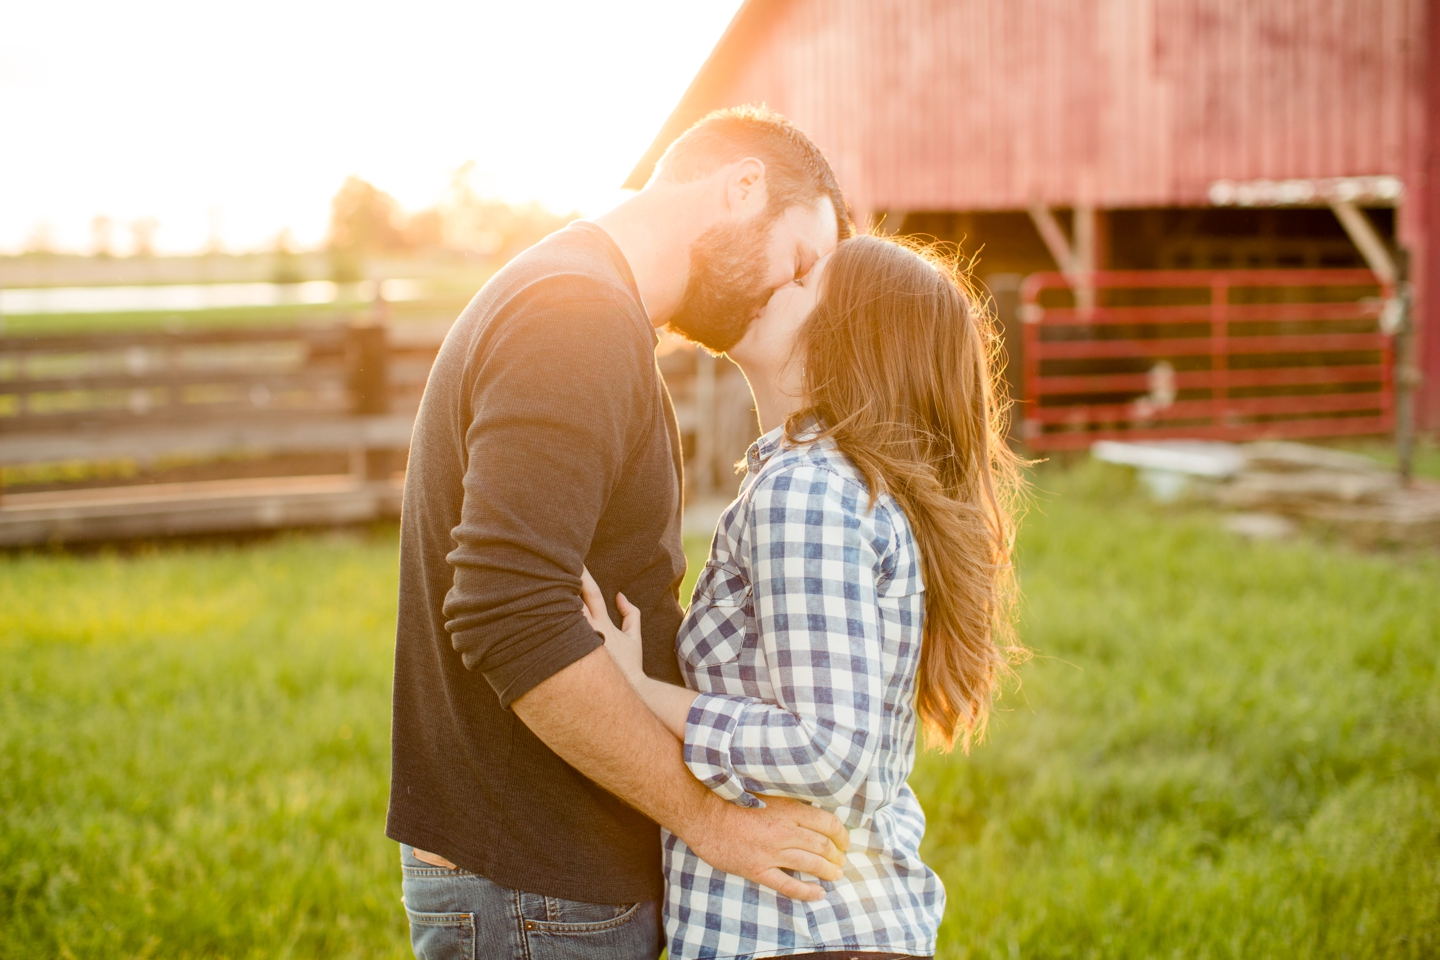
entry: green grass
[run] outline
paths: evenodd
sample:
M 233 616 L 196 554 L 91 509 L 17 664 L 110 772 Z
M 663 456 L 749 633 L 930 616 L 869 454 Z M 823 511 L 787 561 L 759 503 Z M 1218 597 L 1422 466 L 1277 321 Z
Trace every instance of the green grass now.
M 925 853 L 950 890 L 941 957 L 1428 957 L 1440 952 L 1440 590 L 1440 557 L 1367 555 L 1309 541 L 1256 545 L 1230 537 L 1207 513 L 1165 513 L 1131 496 L 1126 474 L 1087 465 L 1039 476 L 1046 493 L 1023 527 L 1024 637 L 1037 654 L 972 756 L 924 754 L 913 782 L 931 818 Z M 295 536 L 244 547 L 175 547 L 129 557 L 34 555 L 0 559 L 0 957 L 408 956 L 394 848 L 384 837 L 395 570 L 393 529 L 362 535 Z
M 1309 542 L 1246 544 L 1220 533 L 1210 514 L 1171 516 L 1120 495 L 1130 477 L 1092 464 L 1065 475 L 1041 474 L 1040 485 L 1053 491 L 1026 522 L 1021 564 L 1028 601 L 1022 634 L 1037 654 L 987 740 L 970 758 L 925 756 L 914 780 L 931 818 L 926 858 L 940 869 L 951 895 L 942 937 L 945 956 L 1136 957 L 1425 957 L 1440 951 L 1440 684 L 1440 561 L 1364 555 Z
M 0 781 L 0 957 L 405 956 L 406 935 L 393 846 L 382 837 L 388 775 L 388 697 L 393 631 L 396 551 L 392 536 L 288 538 L 256 547 L 166 550 L 130 558 L 15 558 L 0 566 Z

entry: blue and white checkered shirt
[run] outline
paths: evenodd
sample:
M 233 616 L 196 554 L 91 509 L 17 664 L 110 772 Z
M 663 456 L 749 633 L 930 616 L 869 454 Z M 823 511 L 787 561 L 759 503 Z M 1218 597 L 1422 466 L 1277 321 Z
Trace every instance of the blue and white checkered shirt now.
M 688 716 L 683 756 L 692 772 L 713 791 L 738 805 L 762 806 L 761 794 L 785 795 L 834 811 L 851 831 L 851 846 L 840 882 L 820 882 L 828 892 L 823 902 L 804 903 L 708 866 L 675 835 L 664 832 L 667 885 L 665 920 L 671 959 L 770 957 L 832 949 L 933 955 L 945 901 L 943 883 L 918 857 L 925 817 L 906 780 L 914 766 L 917 720 L 914 704 L 925 600 L 918 551 L 906 518 L 893 498 L 883 494 L 872 511 L 863 477 L 830 440 L 791 445 L 780 428 L 751 446 L 741 494 L 722 516 L 676 645 L 688 687 L 700 692 Z

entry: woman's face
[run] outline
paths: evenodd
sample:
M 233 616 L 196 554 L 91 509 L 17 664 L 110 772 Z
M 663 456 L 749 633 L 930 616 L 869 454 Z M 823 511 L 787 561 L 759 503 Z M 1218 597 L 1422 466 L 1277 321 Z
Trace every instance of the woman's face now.
M 791 358 L 798 332 L 815 307 L 822 277 L 832 255 L 827 255 L 817 261 L 810 271 L 775 291 L 757 318 L 752 322 L 739 342 L 726 353 L 740 365 L 764 369 L 776 369 Z

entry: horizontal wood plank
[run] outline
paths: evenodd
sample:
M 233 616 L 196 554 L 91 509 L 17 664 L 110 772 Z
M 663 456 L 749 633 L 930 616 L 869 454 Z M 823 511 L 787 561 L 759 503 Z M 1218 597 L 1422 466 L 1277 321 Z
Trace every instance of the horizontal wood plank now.
M 175 426 L 142 427 L 35 434 L 0 434 L 0 465 L 103 461 L 131 459 L 143 462 L 170 456 L 219 456 L 235 452 L 267 453 L 405 448 L 409 443 L 414 420 L 413 414 L 390 414 L 366 417 L 286 418 L 261 423 L 253 420 L 215 421 Z
M 365 522 L 398 515 L 404 481 L 359 481 L 345 475 L 217 481 L 15 495 L 0 500 L 0 546 L 58 542 L 97 541 Z

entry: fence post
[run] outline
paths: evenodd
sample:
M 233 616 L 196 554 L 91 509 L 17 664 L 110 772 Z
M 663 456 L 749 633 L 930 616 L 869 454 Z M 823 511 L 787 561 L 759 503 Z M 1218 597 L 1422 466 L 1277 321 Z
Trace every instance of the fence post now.
M 702 496 L 710 494 L 714 490 L 716 446 L 716 358 L 702 347 L 696 346 L 695 350 L 696 364 L 696 375 L 694 391 L 695 403 L 695 461 L 697 473 L 695 488 L 696 493 Z
M 1211 367 L 1212 411 L 1214 436 L 1218 437 L 1228 424 L 1228 360 L 1229 284 L 1226 279 L 1216 278 L 1211 285 Z
M 352 414 L 357 417 L 381 415 L 389 412 L 389 387 L 386 327 L 376 323 L 352 324 L 347 329 L 347 353 Z M 351 450 L 351 474 L 358 480 L 382 479 L 386 472 L 386 451 L 374 450 L 359 446 Z

